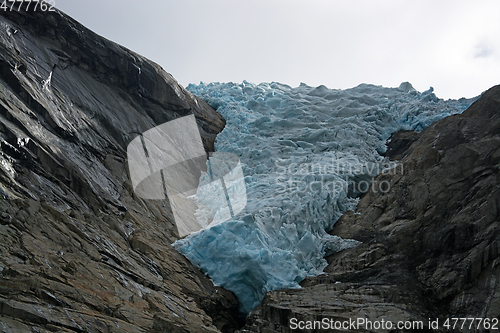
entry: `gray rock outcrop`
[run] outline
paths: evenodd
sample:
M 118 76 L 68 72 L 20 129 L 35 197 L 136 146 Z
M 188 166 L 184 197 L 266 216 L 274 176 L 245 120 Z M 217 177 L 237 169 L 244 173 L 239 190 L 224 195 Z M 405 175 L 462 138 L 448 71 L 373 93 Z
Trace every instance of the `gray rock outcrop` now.
M 249 314 L 244 332 L 293 332 L 290 320 L 320 321 L 324 318 L 342 322 L 362 318 L 372 322 L 384 320 L 395 324 L 399 321 L 423 322 L 423 329 L 429 331 L 429 320 L 440 319 L 439 331 L 487 331 L 485 326 L 468 330 L 470 321 L 463 330 L 443 328 L 446 318 L 500 318 L 500 86 L 496 86 L 486 92 L 462 114 L 451 116 L 438 121 L 419 134 L 407 132 L 394 134 L 389 144 L 388 156 L 402 158 L 401 164 L 390 172 L 378 176 L 374 183 L 389 184 L 389 191 L 369 191 L 360 201 L 355 212 L 348 212 L 338 221 L 331 233 L 349 239 L 360 240 L 362 244 L 354 248 L 342 251 L 327 258 L 329 264 L 324 275 L 305 279 L 301 284 L 303 289 L 274 291 L 267 294 L 262 304 Z M 359 331 L 383 332 L 392 330 L 377 329 L 360 326 Z M 301 332 L 313 332 L 319 330 L 310 329 Z
M 157 125 L 188 114 L 195 114 L 206 151 L 213 150 L 215 136 L 225 125 L 225 120 L 207 104 L 185 90 L 158 65 L 92 32 L 61 12 L 30 12 L 0 11 L 0 329 L 4 332 L 229 332 L 237 327 L 237 299 L 233 294 L 212 284 L 210 280 L 169 245 L 179 238 L 167 200 L 143 200 L 134 195 L 126 162 L 128 143 L 139 134 Z

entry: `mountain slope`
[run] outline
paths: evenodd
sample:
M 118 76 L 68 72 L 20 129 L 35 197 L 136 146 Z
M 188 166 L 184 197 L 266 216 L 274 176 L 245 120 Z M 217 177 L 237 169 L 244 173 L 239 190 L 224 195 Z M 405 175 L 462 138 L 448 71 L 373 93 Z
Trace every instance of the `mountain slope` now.
M 231 331 L 236 325 L 237 298 L 214 284 L 169 245 L 179 237 L 167 201 L 143 200 L 134 195 L 126 163 L 127 144 L 140 133 L 167 121 L 189 114 L 195 114 L 206 150 L 213 150 L 215 135 L 224 128 L 225 120 L 207 104 L 186 91 L 158 65 L 93 33 L 61 12 L 18 12 L 14 10 L 0 13 L 0 254 L 0 326 L 4 332 L 52 331 L 65 332 L 206 332 Z

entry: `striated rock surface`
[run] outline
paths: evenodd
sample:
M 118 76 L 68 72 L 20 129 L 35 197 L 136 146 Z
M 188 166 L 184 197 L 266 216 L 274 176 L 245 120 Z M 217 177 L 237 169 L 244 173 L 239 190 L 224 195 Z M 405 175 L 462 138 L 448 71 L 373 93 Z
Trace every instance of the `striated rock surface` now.
M 335 254 L 327 258 L 329 263 L 324 275 L 306 279 L 301 283 L 302 289 L 273 291 L 267 294 L 262 304 L 249 314 L 244 332 L 292 332 L 290 319 L 313 321 L 325 318 L 342 321 L 361 318 L 373 321 L 422 321 L 428 331 L 428 319 L 440 319 L 440 331 L 446 318 L 455 317 L 500 318 L 500 86 L 495 86 L 486 92 L 462 114 L 448 117 L 436 122 L 420 134 L 405 132 L 393 134 L 387 155 L 394 157 L 403 157 L 401 164 L 389 173 L 378 175 L 374 184 L 389 184 L 389 191 L 370 191 L 360 201 L 355 212 L 348 212 L 338 221 L 331 234 L 363 241 L 361 245 Z M 360 331 L 385 331 L 359 327 Z
M 93 33 L 61 12 L 20 12 L 0 11 L 0 328 L 3 332 L 229 332 L 237 327 L 237 300 L 233 294 L 212 284 L 210 280 L 169 245 L 179 237 L 168 201 L 142 200 L 134 195 L 127 168 L 126 149 L 129 142 L 140 133 L 172 119 L 195 113 L 206 150 L 213 150 L 215 135 L 224 128 L 225 120 L 209 106 L 185 90 L 159 66 L 138 55 Z

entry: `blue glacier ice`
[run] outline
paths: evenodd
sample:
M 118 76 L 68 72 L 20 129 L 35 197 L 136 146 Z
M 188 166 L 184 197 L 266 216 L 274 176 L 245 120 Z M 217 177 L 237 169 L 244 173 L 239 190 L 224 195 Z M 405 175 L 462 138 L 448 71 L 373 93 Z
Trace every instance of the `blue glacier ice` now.
M 242 313 L 247 313 L 261 302 L 266 292 L 283 288 L 300 288 L 299 283 L 307 276 L 321 274 L 326 265 L 325 254 L 356 246 L 355 240 L 345 240 L 327 233 L 342 214 L 356 205 L 360 193 L 366 190 L 374 176 L 395 166 L 379 155 L 386 150 L 385 142 L 392 132 L 402 129 L 421 131 L 433 122 L 446 116 L 462 112 L 472 103 L 473 99 L 445 100 L 437 98 L 432 88 L 420 94 L 407 81 L 395 89 L 366 84 L 345 90 L 330 89 L 324 86 L 313 87 L 303 84 L 295 88 L 279 83 L 263 83 L 256 85 L 245 81 L 241 83 L 212 83 L 187 86 L 189 91 L 207 101 L 227 120 L 226 128 L 217 136 L 216 151 L 234 153 L 239 157 L 243 168 L 247 197 L 246 209 L 232 219 L 195 233 L 173 244 L 176 249 L 210 276 L 214 283 L 234 292 L 239 299 Z M 204 220 L 204 209 L 197 212 L 197 218 Z M 205 198 L 209 207 L 212 197 Z

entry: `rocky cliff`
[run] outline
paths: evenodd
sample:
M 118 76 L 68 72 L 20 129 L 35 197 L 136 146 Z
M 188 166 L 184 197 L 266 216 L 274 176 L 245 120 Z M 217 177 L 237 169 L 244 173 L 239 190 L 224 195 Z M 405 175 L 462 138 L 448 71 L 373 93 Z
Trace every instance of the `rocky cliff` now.
M 401 158 L 401 164 L 390 172 L 379 175 L 374 183 L 389 185 L 386 190 L 376 190 L 384 187 L 374 186 L 360 201 L 355 212 L 347 212 L 335 225 L 332 234 L 361 241 L 361 245 L 335 254 L 327 258 L 329 264 L 324 275 L 306 279 L 301 283 L 302 289 L 273 291 L 267 294 L 262 304 L 249 314 L 244 332 L 292 332 L 293 323 L 329 319 L 343 322 L 360 318 L 372 321 L 422 321 L 428 331 L 428 320 L 440 319 L 439 330 L 444 331 L 443 325 L 448 317 L 500 318 L 500 86 L 495 86 L 486 92 L 462 114 L 448 117 L 436 122 L 421 133 L 407 132 L 395 133 L 389 141 L 388 155 L 393 158 Z M 371 329 L 361 326 L 358 331 L 390 331 L 381 329 Z M 484 331 L 486 327 L 482 326 L 476 331 Z
M 171 210 L 166 200 L 142 200 L 134 195 L 126 162 L 128 143 L 139 134 L 157 125 L 187 114 L 195 114 L 206 150 L 212 150 L 216 134 L 225 126 L 224 119 L 209 106 L 186 91 L 158 65 L 93 33 L 61 12 L 22 12 L 14 11 L 0 12 L 0 294 L 0 328 L 5 332 L 207 332 L 232 331 L 236 325 L 237 301 L 233 294 L 214 286 L 209 279 L 170 246 L 178 237 Z

